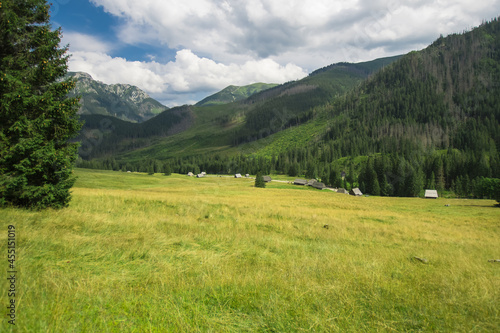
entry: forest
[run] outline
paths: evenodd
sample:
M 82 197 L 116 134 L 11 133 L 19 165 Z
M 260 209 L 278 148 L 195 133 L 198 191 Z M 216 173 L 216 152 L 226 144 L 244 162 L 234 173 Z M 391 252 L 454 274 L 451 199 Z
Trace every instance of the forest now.
M 500 140 L 500 23 L 495 18 L 470 31 L 439 38 L 424 50 L 410 53 L 384 67 L 347 92 L 319 89 L 307 86 L 307 82 L 295 85 L 295 89 L 309 89 L 309 98 L 299 98 L 304 95 L 288 95 L 281 93 L 279 98 L 265 102 L 247 114 L 243 130 L 234 134 L 233 146 L 258 139 L 278 131 L 312 121 L 322 122 L 328 125 L 308 145 L 276 152 L 270 157 L 261 156 L 257 153 L 232 155 L 215 153 L 162 160 L 148 159 L 135 164 L 124 161 L 116 162 L 112 156 L 98 160 L 78 161 L 81 167 L 134 171 L 183 173 L 203 171 L 210 173 L 275 173 L 319 179 L 327 185 L 347 188 L 359 186 L 365 194 L 393 196 L 419 196 L 425 188 L 452 192 L 461 197 L 493 197 L 492 191 L 486 189 L 497 183 L 500 176 L 500 159 L 498 150 Z M 245 103 L 255 103 L 265 91 L 248 99 Z M 265 130 L 273 122 L 280 126 Z M 323 75 L 327 68 L 319 71 L 313 75 Z M 283 119 L 283 109 L 288 115 Z

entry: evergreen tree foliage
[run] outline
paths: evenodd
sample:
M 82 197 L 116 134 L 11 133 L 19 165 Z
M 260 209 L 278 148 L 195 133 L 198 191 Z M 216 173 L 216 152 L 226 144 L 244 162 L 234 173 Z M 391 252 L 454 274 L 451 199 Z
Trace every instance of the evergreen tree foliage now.
M 261 188 L 265 188 L 266 186 L 266 184 L 263 177 L 261 172 L 258 172 L 256 176 L 255 183 L 255 187 Z
M 74 86 L 74 82 L 69 80 L 60 81 L 67 71 L 67 47 L 60 47 L 61 29 L 52 31 L 49 22 L 49 6 L 45 0 L 5 0 L 0 2 L 0 190 L 0 204 L 7 204 L 38 209 L 49 207 L 58 208 L 66 206 L 70 199 L 70 189 L 74 183 L 72 168 L 76 158 L 77 144 L 67 141 L 77 134 L 81 126 L 76 116 L 78 105 L 78 98 L 67 98 L 67 94 Z
M 164 172 L 165 177 L 166 176 L 170 176 L 172 174 L 172 170 L 170 164 L 166 163 L 163 168 Z

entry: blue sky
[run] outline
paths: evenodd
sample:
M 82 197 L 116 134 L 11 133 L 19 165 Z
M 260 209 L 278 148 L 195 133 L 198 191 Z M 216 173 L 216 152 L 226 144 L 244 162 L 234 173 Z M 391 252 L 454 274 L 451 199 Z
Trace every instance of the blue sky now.
M 500 0 L 354 0 L 129 0 L 52 0 L 52 27 L 63 27 L 63 43 L 70 43 L 70 71 L 83 71 L 106 83 L 129 83 L 137 86 L 164 104 L 170 106 L 194 103 L 229 85 L 244 85 L 256 82 L 279 83 L 299 79 L 316 69 L 341 61 L 358 62 L 404 53 L 424 48 L 442 34 L 462 32 L 500 14 Z

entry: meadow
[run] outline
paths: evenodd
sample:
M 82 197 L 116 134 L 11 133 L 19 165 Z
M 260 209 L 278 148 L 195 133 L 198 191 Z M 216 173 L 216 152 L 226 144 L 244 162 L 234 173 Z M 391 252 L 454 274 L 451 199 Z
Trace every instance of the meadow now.
M 224 177 L 191 178 L 183 175 L 168 176 L 78 169 L 70 206 L 64 210 L 29 211 L 10 208 L 0 209 L 0 242 L 4 256 L 0 289 L 2 312 L 7 314 L 7 225 L 15 225 L 17 246 L 16 325 L 14 330 L 3 314 L 0 331 L 33 332 L 389 332 L 500 332 L 500 264 L 487 261 L 500 258 L 500 209 L 490 200 L 355 197 L 280 183 L 269 183 L 266 189 L 253 188 L 253 180 Z M 414 258 L 426 258 L 426 263 Z

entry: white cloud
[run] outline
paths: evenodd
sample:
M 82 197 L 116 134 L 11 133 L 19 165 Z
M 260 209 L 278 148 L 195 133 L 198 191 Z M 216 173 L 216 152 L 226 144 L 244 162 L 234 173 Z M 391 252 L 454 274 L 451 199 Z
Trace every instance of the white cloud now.
M 385 53 L 402 53 L 426 45 L 441 34 L 459 32 L 468 27 L 476 25 L 500 10 L 500 0 L 485 0 L 480 2 L 472 0 L 356 0 L 235 0 L 231 1 L 209 0 L 192 0 L 188 1 L 166 0 L 91 0 L 97 5 L 102 6 L 104 10 L 123 19 L 118 38 L 127 43 L 149 42 L 155 45 L 159 43 L 175 49 L 190 49 L 199 54 L 204 54 L 217 61 L 225 63 L 272 57 L 276 62 L 283 63 L 281 56 L 292 53 L 296 50 L 315 52 L 311 57 L 344 61 L 366 60 L 378 48 L 383 47 L 393 51 Z M 297 65 L 310 70 L 329 64 L 305 60 Z M 353 54 L 353 59 L 342 58 L 346 54 Z
M 74 55 L 70 62 L 70 69 L 86 71 L 106 83 L 122 82 L 135 84 L 167 104 L 181 104 L 185 101 L 191 101 L 200 92 L 211 93 L 230 84 L 241 85 L 259 81 L 280 83 L 302 77 L 308 72 L 339 61 L 359 62 L 402 53 L 423 48 L 442 34 L 446 35 L 472 27 L 500 12 L 500 0 L 265 0 L 191 0 L 187 1 L 169 0 L 90 0 L 118 19 L 120 26 L 116 28 L 118 41 L 112 47 L 95 38 L 77 33 L 66 34 L 64 41 L 71 43 L 71 51 Z M 148 62 L 135 62 L 107 55 L 123 44 L 160 45 L 177 51 L 175 61 L 159 64 L 151 54 Z
M 296 65 L 290 64 L 283 66 L 270 59 L 248 61 L 241 65 L 235 64 L 224 65 L 207 58 L 199 57 L 189 50 L 185 49 L 177 52 L 175 60 L 164 64 L 153 61 L 149 62 L 129 61 L 123 58 L 109 56 L 103 53 L 79 51 L 73 53 L 69 63 L 70 70 L 87 72 L 95 79 L 108 84 L 119 83 L 126 83 L 138 86 L 156 98 L 170 106 L 191 102 L 195 102 L 198 100 L 190 100 L 188 96 L 195 96 L 199 93 L 213 93 L 229 85 L 245 85 L 257 82 L 280 83 L 301 78 L 307 75 L 305 71 Z
M 72 31 L 63 33 L 62 45 L 70 44 L 70 49 L 73 51 L 78 51 L 99 52 L 106 53 L 112 50 L 112 44 L 100 40 L 99 38 L 89 35 L 84 34 L 77 32 L 70 32 Z

